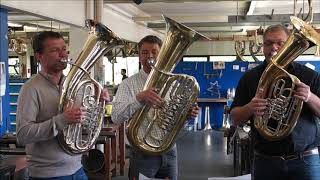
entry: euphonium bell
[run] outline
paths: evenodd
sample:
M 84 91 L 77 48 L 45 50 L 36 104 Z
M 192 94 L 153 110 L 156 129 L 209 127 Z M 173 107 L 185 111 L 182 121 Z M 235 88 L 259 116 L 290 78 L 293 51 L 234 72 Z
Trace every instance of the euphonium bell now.
M 289 135 L 294 128 L 300 115 L 301 110 L 303 105 L 303 101 L 293 96 L 296 87 L 294 82 L 299 82 L 299 79 L 293 75 L 289 74 L 285 69 L 292 61 L 309 48 L 315 45 L 320 45 L 320 35 L 308 24 L 296 17 L 292 16 L 291 22 L 295 28 L 284 45 L 277 54 L 271 61 L 266 68 L 261 77 L 257 89 L 256 96 L 260 98 L 268 99 L 268 104 L 263 116 L 254 117 L 254 124 L 258 132 L 266 139 L 272 141 L 279 140 Z
M 87 108 L 86 116 L 81 123 L 70 124 L 58 134 L 58 140 L 62 148 L 69 154 L 77 154 L 82 153 L 91 149 L 100 133 L 102 126 L 105 111 L 104 102 L 100 100 L 100 95 L 102 87 L 96 80 L 92 79 L 88 72 L 99 59 L 100 58 L 109 51 L 115 48 L 122 46 L 122 40 L 118 37 L 109 29 L 101 23 L 97 23 L 91 20 L 86 21 L 88 27 L 92 29 L 80 54 L 74 63 L 70 63 L 72 66 L 64 82 L 59 104 L 59 112 L 62 113 L 67 106 L 83 106 Z
M 137 111 L 129 121 L 127 136 L 130 143 L 133 147 L 146 153 L 154 155 L 161 154 L 169 150 L 174 143 L 178 133 L 185 124 L 188 112 L 192 105 L 196 100 L 199 93 L 199 87 L 197 81 L 192 76 L 182 75 L 175 75 L 171 73 L 181 58 L 186 49 L 195 41 L 200 38 L 207 38 L 202 35 L 164 16 L 166 22 L 167 32 L 166 38 L 157 58 L 157 61 L 149 75 L 146 83 L 144 87 L 144 90 L 152 88 L 159 89 L 158 93 L 163 98 L 165 102 L 162 107 L 153 107 L 146 104 L 141 110 Z

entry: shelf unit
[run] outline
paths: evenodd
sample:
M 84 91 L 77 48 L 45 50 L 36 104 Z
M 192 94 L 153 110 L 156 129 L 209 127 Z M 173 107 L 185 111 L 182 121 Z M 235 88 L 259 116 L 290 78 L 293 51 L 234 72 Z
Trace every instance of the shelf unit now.
M 17 102 L 20 90 L 22 86 L 27 80 L 28 79 L 9 79 L 9 87 L 10 105 L 10 127 L 11 127 L 9 131 L 13 133 L 14 135 L 16 132 L 16 112 L 18 103 Z

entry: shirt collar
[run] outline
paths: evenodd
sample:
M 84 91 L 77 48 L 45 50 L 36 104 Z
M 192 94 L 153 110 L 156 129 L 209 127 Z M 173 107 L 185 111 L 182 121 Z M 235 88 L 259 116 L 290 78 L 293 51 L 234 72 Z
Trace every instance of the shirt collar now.
M 50 83 L 56 86 L 55 82 L 53 80 L 53 75 L 47 73 L 42 71 L 41 71 L 38 73 L 50 82 Z M 58 86 L 61 86 L 62 85 L 65 78 L 64 74 L 62 74 L 59 82 Z
M 140 73 L 143 79 L 147 79 L 149 74 L 144 71 L 143 68 L 141 68 Z

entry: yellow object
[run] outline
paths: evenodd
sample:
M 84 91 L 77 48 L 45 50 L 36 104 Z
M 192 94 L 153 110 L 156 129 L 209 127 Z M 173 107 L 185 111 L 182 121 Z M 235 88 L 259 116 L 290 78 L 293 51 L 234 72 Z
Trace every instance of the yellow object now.
M 107 104 L 105 107 L 105 115 L 107 116 L 111 116 L 112 110 L 112 104 Z

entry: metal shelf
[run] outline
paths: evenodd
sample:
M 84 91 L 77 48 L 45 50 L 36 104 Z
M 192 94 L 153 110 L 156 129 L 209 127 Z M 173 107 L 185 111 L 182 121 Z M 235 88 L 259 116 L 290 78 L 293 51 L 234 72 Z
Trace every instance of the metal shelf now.
M 199 103 L 227 103 L 227 99 L 225 98 L 198 98 L 197 101 Z
M 18 93 L 9 93 L 9 95 L 14 96 L 18 96 L 20 94 Z
M 17 86 L 21 86 L 25 84 L 23 83 L 9 83 L 9 85 Z

